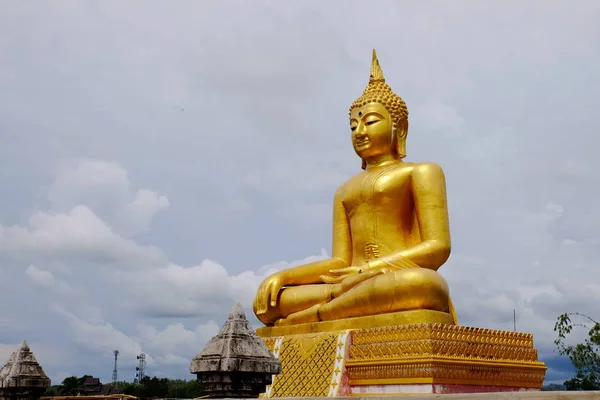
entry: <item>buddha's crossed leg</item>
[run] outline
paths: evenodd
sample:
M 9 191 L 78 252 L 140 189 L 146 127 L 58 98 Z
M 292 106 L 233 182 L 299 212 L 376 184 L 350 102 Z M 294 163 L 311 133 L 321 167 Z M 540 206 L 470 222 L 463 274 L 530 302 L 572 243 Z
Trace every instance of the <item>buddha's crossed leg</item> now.
M 275 308 L 269 305 L 266 313 L 257 316 L 260 321 L 268 325 L 292 315 L 300 314 L 316 305 L 324 304 L 338 297 L 360 283 L 373 277 L 382 274 L 382 271 L 367 271 L 367 272 L 348 277 L 343 282 L 335 284 L 317 284 L 287 287 L 280 291 Z
M 355 317 L 419 309 L 424 309 L 445 312 L 449 312 L 449 290 L 446 282 L 440 274 L 432 270 L 420 268 L 391 271 L 390 272 L 372 277 L 342 291 L 342 284 L 332 285 L 311 285 L 304 290 L 302 294 L 311 295 L 304 298 L 300 297 L 301 292 L 291 291 L 286 295 L 286 288 L 281 295 L 281 318 L 277 320 L 276 325 L 290 325 Z M 298 304 L 298 307 L 285 309 L 285 296 L 293 296 L 289 304 Z M 304 287 L 293 288 L 299 290 Z M 337 289 L 339 294 L 333 293 Z

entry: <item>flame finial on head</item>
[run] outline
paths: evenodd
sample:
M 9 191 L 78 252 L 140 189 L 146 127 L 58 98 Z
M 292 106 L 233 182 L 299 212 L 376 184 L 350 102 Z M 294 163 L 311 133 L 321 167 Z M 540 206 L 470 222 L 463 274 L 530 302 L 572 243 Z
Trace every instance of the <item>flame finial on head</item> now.
M 379 61 L 377 58 L 376 50 L 374 48 L 373 50 L 372 57 L 372 61 L 370 75 L 370 81 L 368 82 L 381 81 L 385 82 L 385 78 L 384 77 L 383 72 L 380 66 Z
M 369 82 L 362 95 L 354 101 L 350 108 L 350 113 L 354 108 L 361 107 L 372 102 L 377 102 L 382 104 L 389 112 L 394 124 L 396 124 L 400 121 L 408 119 L 408 111 L 405 103 L 402 98 L 394 93 L 386 82 L 375 50 L 374 48 L 372 55 L 372 59 Z

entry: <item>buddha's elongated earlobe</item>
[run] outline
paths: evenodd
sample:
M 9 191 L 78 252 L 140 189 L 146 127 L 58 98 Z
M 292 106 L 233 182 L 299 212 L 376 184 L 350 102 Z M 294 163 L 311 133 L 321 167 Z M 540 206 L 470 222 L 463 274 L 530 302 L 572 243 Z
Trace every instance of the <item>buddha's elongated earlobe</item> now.
M 398 122 L 395 126 L 394 130 L 396 138 L 396 152 L 399 158 L 402 159 L 406 157 L 406 140 L 408 132 L 408 120 L 406 119 Z

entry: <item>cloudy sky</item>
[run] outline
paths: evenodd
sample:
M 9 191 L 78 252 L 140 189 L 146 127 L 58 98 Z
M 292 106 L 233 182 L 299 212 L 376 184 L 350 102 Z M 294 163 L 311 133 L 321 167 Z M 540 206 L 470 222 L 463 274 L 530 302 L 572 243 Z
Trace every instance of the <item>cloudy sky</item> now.
M 511 330 L 516 308 L 518 330 L 533 333 L 540 357 L 549 364 L 548 381 L 562 381 L 569 376 L 569 363 L 559 359 L 552 346 L 554 320 L 566 310 L 598 315 L 600 238 L 598 135 L 600 124 L 595 116 L 600 106 L 600 2 L 569 1 L 421 1 L 302 1 L 281 3 L 273 1 L 4 1 L 0 1 L 0 270 L 0 363 L 26 338 L 55 384 L 68 375 L 93 374 L 108 382 L 112 372 L 112 349 L 120 350 L 120 379 L 133 379 L 137 353 L 147 352 L 149 375 L 190 378 L 188 362 L 218 330 L 234 302 L 241 301 L 250 316 L 254 290 L 269 272 L 327 255 L 330 250 L 331 199 L 337 186 L 361 168 L 350 142 L 347 109 L 368 81 L 371 48 L 376 47 L 388 82 L 408 103 L 411 124 L 407 160 L 438 162 L 446 170 L 453 242 L 453 256 L 440 271 L 448 279 L 462 325 Z

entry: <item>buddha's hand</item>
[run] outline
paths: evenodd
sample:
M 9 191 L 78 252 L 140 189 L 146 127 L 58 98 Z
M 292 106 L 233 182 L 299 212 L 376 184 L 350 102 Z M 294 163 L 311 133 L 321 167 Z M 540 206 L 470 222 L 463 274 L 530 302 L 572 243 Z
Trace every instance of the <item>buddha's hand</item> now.
M 352 266 L 339 269 L 334 269 L 329 271 L 329 275 L 322 275 L 320 278 L 324 283 L 333 284 L 345 281 L 350 282 L 361 282 L 374 276 L 389 272 L 389 269 L 385 268 L 371 268 L 368 264 L 360 267 L 356 266 Z
M 280 290 L 285 285 L 283 272 L 277 272 L 267 277 L 261 284 L 258 289 L 253 306 L 254 310 L 257 315 L 265 314 L 268 310 L 268 306 L 275 307 L 277 303 L 277 298 Z
M 356 275 L 366 271 L 366 267 L 351 266 L 338 269 L 333 269 L 329 271 L 329 275 L 321 275 L 320 278 L 324 283 L 330 284 L 339 283 L 348 277 Z
M 360 283 L 370 279 L 376 276 L 389 272 L 389 270 L 385 268 L 376 269 L 368 270 L 358 274 L 350 276 L 344 279 L 341 283 L 341 289 L 342 293 L 344 293 Z

